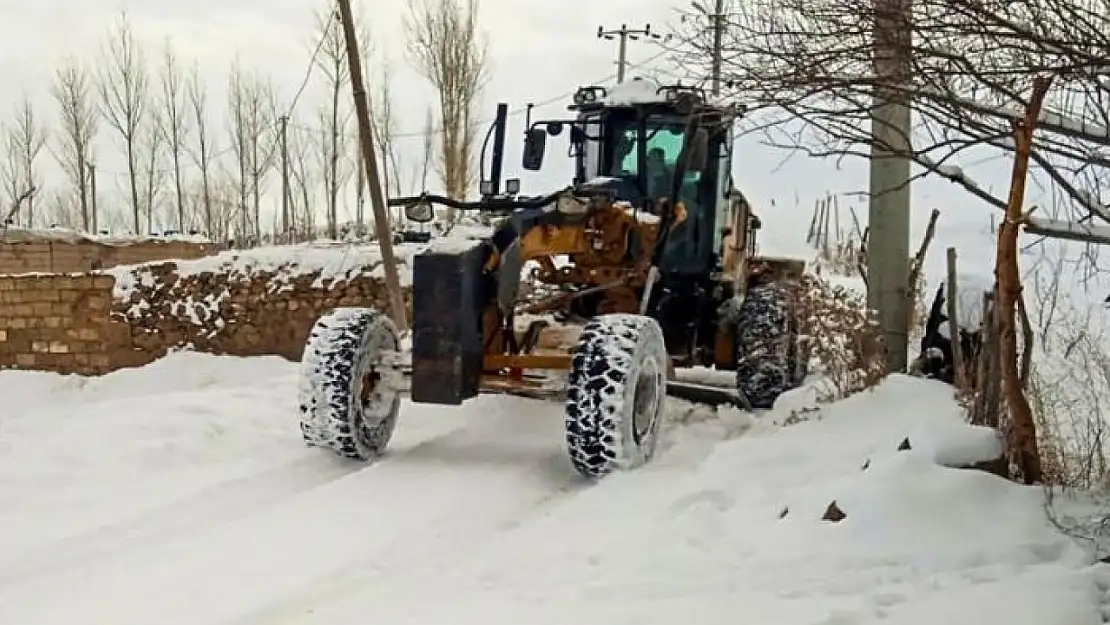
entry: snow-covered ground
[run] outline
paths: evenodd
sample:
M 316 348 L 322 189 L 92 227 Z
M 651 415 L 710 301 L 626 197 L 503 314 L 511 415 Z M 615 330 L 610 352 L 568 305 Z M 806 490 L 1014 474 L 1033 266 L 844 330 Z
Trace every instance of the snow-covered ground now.
M 1110 574 L 1044 521 L 1041 493 L 982 473 L 938 465 L 977 460 L 992 440 L 965 426 L 946 386 L 900 376 L 790 426 L 785 407 L 756 417 L 673 405 L 661 452 L 652 465 L 589 485 L 579 479 L 564 456 L 559 405 L 487 396 L 456 410 L 405 404 L 396 439 L 385 459 L 370 465 L 348 464 L 302 445 L 292 409 L 297 365 L 274 358 L 241 359 L 178 352 L 150 366 L 88 380 L 31 372 L 0 372 L 0 393 L 7 405 L 0 423 L 0 623 L 18 625 L 90 623 L 120 625 L 267 625 L 351 622 L 527 624 L 704 623 L 979 625 L 985 619 L 1017 625 L 1097 625 Z M 833 499 L 848 517 L 838 524 L 819 520 Z M 912 450 L 896 450 L 908 436 Z
M 988 619 L 1013 625 L 1094 625 L 1110 621 L 1110 572 L 1045 520 L 1043 493 L 972 470 L 949 467 L 991 456 L 994 437 L 966 426 L 947 386 L 896 375 L 877 389 L 812 412 L 804 388 L 783 399 L 775 410 L 755 416 L 672 403 L 659 454 L 651 465 L 589 485 L 576 475 L 564 454 L 560 406 L 507 397 L 482 397 L 456 410 L 407 404 L 387 457 L 370 465 L 346 463 L 302 445 L 294 408 L 297 366 L 275 357 L 244 359 L 177 352 L 153 365 L 90 379 L 17 371 L 0 371 L 0 505 L 0 625 L 296 625 L 365 622 L 400 624 L 566 625 L 762 623 L 780 625 L 978 625 Z M 310 245 L 185 263 L 185 273 L 231 266 L 272 268 L 291 261 L 331 277 L 378 262 L 373 251 L 355 248 L 338 263 Z M 761 246 L 770 253 L 813 258 L 814 251 L 799 243 L 799 216 L 765 220 Z M 839 524 L 821 520 L 832 501 L 847 515 Z

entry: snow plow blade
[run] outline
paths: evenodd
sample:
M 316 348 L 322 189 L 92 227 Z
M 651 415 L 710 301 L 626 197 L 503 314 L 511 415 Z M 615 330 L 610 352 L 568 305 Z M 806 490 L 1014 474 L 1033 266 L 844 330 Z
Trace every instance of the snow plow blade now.
M 670 380 L 666 383 L 666 391 L 668 395 L 693 403 L 704 404 L 712 406 L 729 405 L 748 411 L 753 411 L 752 406 L 743 395 L 734 389 L 695 383 Z

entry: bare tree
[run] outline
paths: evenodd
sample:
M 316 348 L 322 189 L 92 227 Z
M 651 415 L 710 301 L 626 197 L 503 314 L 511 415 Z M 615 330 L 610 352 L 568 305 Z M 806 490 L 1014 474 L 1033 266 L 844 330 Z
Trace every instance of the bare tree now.
M 339 236 L 339 202 L 340 190 L 352 177 L 351 160 L 342 158 L 347 149 L 349 133 L 347 131 L 351 117 L 350 113 L 333 118 L 334 109 L 329 101 L 322 105 L 317 111 L 319 134 L 317 144 L 321 147 L 319 154 L 321 163 L 320 172 L 324 183 L 327 237 L 335 239 Z
M 4 206 L 16 206 L 26 190 L 22 170 L 19 145 L 9 127 L 0 127 L 0 139 L 2 139 L 3 155 L 0 161 L 0 180 L 2 180 L 4 192 Z M 0 210 L 0 228 L 9 225 L 7 208 Z
M 236 167 L 235 178 L 238 191 L 237 220 L 236 238 L 245 238 L 249 236 L 249 173 L 251 169 L 248 112 L 250 97 L 248 79 L 244 74 L 240 61 L 237 56 L 233 63 L 228 84 L 228 127 L 232 153 L 235 159 Z
M 1069 0 L 985 0 L 969 3 L 958 0 L 754 0 L 733 3 L 725 18 L 720 72 L 729 92 L 749 104 L 749 131 L 761 132 L 768 143 L 818 156 L 870 156 L 871 147 L 902 154 L 905 147 L 875 144 L 870 132 L 875 101 L 893 97 L 910 103 L 916 119 L 909 156 L 921 169 L 920 175 L 935 174 L 952 181 L 986 203 L 1004 210 L 1007 201 L 971 180 L 957 163 L 964 154 L 979 147 L 1013 155 L 1010 124 L 1028 105 L 1031 75 L 1056 77 L 1039 118 L 1030 172 L 1036 182 L 1052 188 L 1055 201 L 1074 219 L 1096 218 L 1110 223 L 1110 212 L 1098 192 L 1106 185 L 1110 159 L 1103 153 L 1110 144 L 1110 88 L 1104 51 L 1110 47 L 1105 8 L 1101 3 Z M 712 38 L 705 36 L 708 12 L 696 4 L 676 33 L 673 57 L 695 79 L 705 79 L 713 68 Z M 874 66 L 896 51 L 907 61 L 898 75 L 880 77 Z M 897 23 L 900 27 L 875 29 Z
M 87 232 L 91 231 L 94 222 L 90 210 L 88 166 L 91 158 L 92 145 L 98 129 L 99 119 L 94 98 L 92 77 L 75 57 L 69 57 L 56 72 L 52 88 L 52 94 L 58 106 L 62 129 L 55 157 L 75 187 L 80 209 L 79 220 L 82 229 Z M 55 217 L 63 223 L 78 223 L 65 221 Z
M 138 171 L 142 212 L 145 219 L 147 232 L 154 233 L 176 220 L 169 214 L 163 215 L 159 210 L 159 201 L 172 172 L 165 167 L 166 145 L 166 135 L 163 130 L 165 123 L 159 110 L 153 108 L 140 128 L 137 144 L 140 160 Z
M 171 42 L 167 41 L 163 57 L 160 102 L 163 141 L 170 157 L 172 163 L 176 208 L 176 226 L 181 233 L 186 231 L 182 170 L 182 160 L 189 128 L 187 112 L 185 80 L 175 52 Z
M 260 199 L 262 183 L 265 175 L 273 165 L 276 156 L 274 124 L 276 106 L 273 83 L 257 75 L 246 75 L 237 58 L 232 68 L 228 91 L 229 105 L 229 132 L 232 143 L 231 149 L 237 164 L 237 182 L 239 190 L 239 237 L 260 240 L 261 234 Z
M 37 165 L 38 157 L 46 145 L 48 136 L 46 127 L 37 120 L 32 99 L 26 93 L 16 106 L 14 117 L 5 130 L 9 140 L 8 149 L 16 155 L 13 165 L 16 169 L 11 173 L 14 186 L 21 186 L 23 190 L 37 189 L 41 186 L 38 178 Z M 25 224 L 29 227 L 33 226 L 35 219 L 35 193 L 26 198 L 27 207 Z
M 261 192 L 266 176 L 276 164 L 279 142 L 278 130 L 273 122 L 278 118 L 275 88 L 272 81 L 256 75 L 250 84 L 249 97 L 247 101 L 246 118 L 250 148 L 250 165 L 249 172 L 251 181 L 252 211 L 254 232 L 260 242 L 262 234 L 261 221 Z
M 472 159 L 476 136 L 476 105 L 488 77 L 488 46 L 485 36 L 478 31 L 478 0 L 414 0 L 410 5 L 404 24 L 407 36 L 409 54 L 415 66 L 433 86 L 438 94 L 441 127 L 439 172 L 447 196 L 464 199 L 478 176 Z
M 435 152 L 435 143 L 436 131 L 434 123 L 434 116 L 430 107 L 426 112 L 422 136 L 422 158 L 420 164 L 420 182 L 422 190 L 427 189 L 428 182 L 428 178 L 432 165 Z
M 403 185 L 399 163 L 399 155 L 395 139 L 397 132 L 397 124 L 392 89 L 393 76 L 392 65 L 388 58 L 383 58 L 379 66 L 380 68 L 375 83 L 377 96 L 374 101 L 372 109 L 374 113 L 374 137 L 382 165 L 385 190 L 391 195 L 403 195 Z
M 326 77 L 328 92 L 328 102 L 321 107 L 319 116 L 326 139 L 322 153 L 325 164 L 326 199 L 328 236 L 333 239 L 338 237 L 338 202 L 341 176 L 339 171 L 344 131 L 341 119 L 343 88 L 349 80 L 349 67 L 346 56 L 345 40 L 337 14 L 333 9 L 317 11 L 316 17 L 318 34 L 323 39 L 316 63 Z
M 311 240 L 315 222 L 312 198 L 317 174 L 312 168 L 310 155 L 317 150 L 310 135 L 304 132 L 295 132 L 290 135 L 289 152 L 291 183 L 293 189 L 291 193 L 291 210 L 293 222 L 293 231 L 298 239 Z
M 134 233 L 141 234 L 141 198 L 138 179 L 139 161 L 138 141 L 142 123 L 147 113 L 148 81 L 144 57 L 132 31 L 128 17 L 124 11 L 119 17 L 107 40 L 98 85 L 102 115 L 107 123 L 119 136 L 124 145 L 126 155 Z
M 200 191 L 203 211 L 202 220 L 206 235 L 213 237 L 214 230 L 211 185 L 211 172 L 213 144 L 208 132 L 209 123 L 207 112 L 207 91 L 200 77 L 198 65 L 194 64 L 190 73 L 187 88 L 188 106 L 194 132 L 194 141 L 187 151 L 200 171 L 201 177 L 201 186 Z

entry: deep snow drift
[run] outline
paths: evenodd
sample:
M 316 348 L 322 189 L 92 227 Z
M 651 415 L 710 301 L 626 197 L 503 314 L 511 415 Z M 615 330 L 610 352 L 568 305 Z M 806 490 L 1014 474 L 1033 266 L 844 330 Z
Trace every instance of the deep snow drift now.
M 564 456 L 559 406 L 490 396 L 456 410 L 406 404 L 389 456 L 374 465 L 349 464 L 302 446 L 292 407 L 296 365 L 276 358 L 243 359 L 180 353 L 144 368 L 87 380 L 40 373 L 0 371 L 0 392 L 6 407 L 0 425 L 0 623 L 18 625 L 93 623 L 109 625 L 263 625 L 325 623 L 536 625 L 719 623 L 856 625 L 861 623 L 1096 625 L 1110 575 L 1044 521 L 1041 494 L 982 473 L 939 466 L 978 459 L 992 438 L 965 426 L 944 385 L 896 376 L 877 389 L 808 415 L 811 421 L 785 426 L 789 406 L 805 405 L 803 389 L 760 417 L 674 405 L 661 452 L 652 465 L 589 485 L 577 477 Z M 848 516 L 838 524 L 819 520 L 832 499 Z M 907 436 L 913 449 L 896 451 Z

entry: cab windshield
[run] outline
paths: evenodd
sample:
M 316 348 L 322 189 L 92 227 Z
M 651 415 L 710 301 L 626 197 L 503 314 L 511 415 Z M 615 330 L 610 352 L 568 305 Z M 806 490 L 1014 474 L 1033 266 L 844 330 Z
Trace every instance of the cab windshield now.
M 641 141 L 639 124 L 627 124 L 620 128 L 613 138 L 613 157 L 608 175 L 615 177 L 635 180 L 640 188 L 641 193 L 654 200 L 669 196 L 673 188 L 674 178 L 684 139 L 685 124 L 680 120 L 669 120 L 658 118 L 648 118 L 643 129 L 643 140 Z M 687 172 L 683 178 L 682 199 L 688 204 L 697 201 L 696 189 L 701 178 L 700 172 Z M 644 155 L 641 166 L 641 150 Z
M 631 118 L 627 122 L 611 124 L 607 130 L 607 157 L 603 167 L 605 175 L 624 180 L 629 187 L 635 186 L 639 195 L 657 201 L 669 197 L 673 190 L 685 133 L 685 120 L 675 116 L 648 116 L 641 123 Z M 711 166 L 706 172 L 688 171 L 682 176 L 678 198 L 686 208 L 686 222 L 677 225 L 668 238 L 664 262 L 668 269 L 680 271 L 686 268 L 694 271 L 704 263 L 711 248 L 716 195 L 714 181 L 715 173 Z

